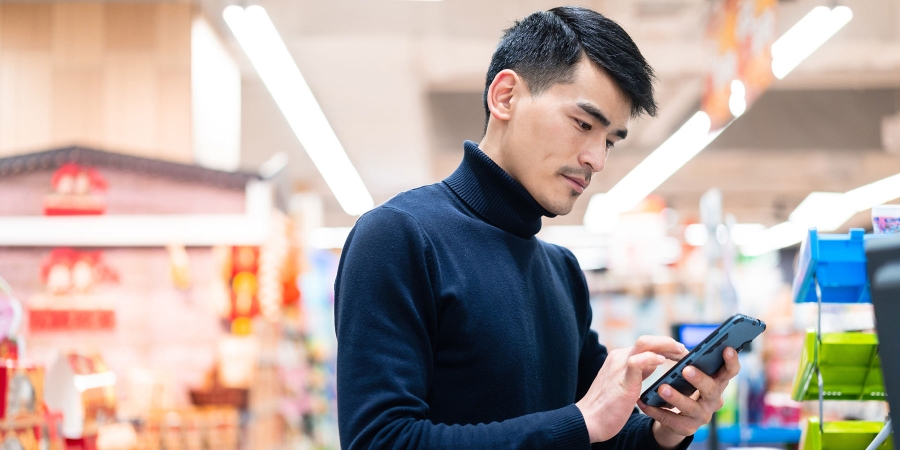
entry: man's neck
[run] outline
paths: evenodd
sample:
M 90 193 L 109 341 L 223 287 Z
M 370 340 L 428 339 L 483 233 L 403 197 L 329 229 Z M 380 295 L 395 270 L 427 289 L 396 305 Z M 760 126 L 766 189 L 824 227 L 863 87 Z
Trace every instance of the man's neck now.
M 506 157 L 510 153 L 507 148 L 509 144 L 501 130 L 497 130 L 490 126 L 478 146 L 481 151 L 515 180 L 520 182 L 514 173 L 510 169 L 509 165 L 506 162 Z

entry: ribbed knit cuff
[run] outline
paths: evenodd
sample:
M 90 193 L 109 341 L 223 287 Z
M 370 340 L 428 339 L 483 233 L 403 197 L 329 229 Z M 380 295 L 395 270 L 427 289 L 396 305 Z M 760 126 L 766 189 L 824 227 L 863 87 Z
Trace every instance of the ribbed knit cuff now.
M 552 435 L 553 449 L 582 449 L 589 450 L 591 446 L 588 431 L 582 414 L 578 407 L 573 404 L 566 407 L 550 412 L 554 415 L 550 422 L 550 430 Z
M 656 421 L 648 417 L 648 425 L 641 430 L 641 434 L 637 440 L 648 444 L 644 448 L 648 450 L 664 450 L 658 443 L 653 433 L 653 425 Z M 686 437 L 676 448 L 676 450 L 686 450 L 692 442 L 694 437 L 693 435 Z

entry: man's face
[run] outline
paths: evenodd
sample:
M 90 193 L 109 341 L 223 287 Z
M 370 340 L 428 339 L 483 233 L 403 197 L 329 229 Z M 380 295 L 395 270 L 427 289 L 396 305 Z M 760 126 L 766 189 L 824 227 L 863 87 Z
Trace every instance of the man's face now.
M 523 85 L 510 117 L 504 147 L 509 154 L 502 155 L 504 169 L 530 193 L 541 206 L 555 215 L 566 215 L 573 209 L 574 203 L 587 187 L 593 174 L 603 170 L 610 146 L 624 138 L 631 110 L 630 102 L 610 76 L 585 58 L 579 63 L 573 83 L 555 84 L 537 96 L 532 96 Z

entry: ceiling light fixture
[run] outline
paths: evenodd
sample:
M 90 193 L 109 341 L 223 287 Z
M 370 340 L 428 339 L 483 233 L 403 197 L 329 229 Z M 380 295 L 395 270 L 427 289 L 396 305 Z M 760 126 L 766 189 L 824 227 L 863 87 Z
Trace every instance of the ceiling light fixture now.
M 700 111 L 690 118 L 682 127 L 606 193 L 593 195 L 584 216 L 584 224 L 596 232 L 608 232 L 617 223 L 618 215 L 630 210 L 709 144 L 734 121 L 710 133 L 710 119 L 706 113 Z M 853 18 L 852 11 L 847 6 L 838 6 L 833 9 L 821 6 L 815 8 L 776 41 L 772 46 L 772 69 L 775 76 L 780 80 Z M 736 119 L 747 110 L 746 87 L 738 80 L 732 80 L 731 95 L 729 99 L 729 109 Z
M 731 114 L 736 118 L 740 116 L 745 112 L 747 107 L 746 96 L 746 90 L 744 84 L 739 80 L 736 79 L 731 82 L 731 94 L 728 103 Z
M 779 224 L 767 229 L 760 231 L 753 236 L 743 245 L 740 248 L 741 253 L 747 256 L 757 256 L 799 243 L 805 237 L 807 228 L 799 224 L 788 221 Z
M 896 199 L 900 196 L 900 174 L 891 176 L 849 191 L 845 195 L 845 200 L 847 204 L 858 212 L 864 211 Z
M 843 193 L 813 192 L 790 214 L 789 221 L 755 234 L 741 248 L 741 252 L 748 256 L 755 256 L 801 242 L 809 228 L 816 227 L 818 231 L 835 231 L 856 214 L 896 199 L 900 197 L 900 174 L 891 176 Z M 781 231 L 771 232 L 775 227 L 782 227 Z
M 853 15 L 852 10 L 846 6 L 838 6 L 832 9 L 824 6 L 818 6 L 813 9 L 775 42 L 771 46 L 772 60 L 772 70 L 775 78 L 782 79 L 852 19 Z
M 789 216 L 789 221 L 801 225 L 806 229 L 814 227 L 820 231 L 827 232 L 836 230 L 854 215 L 857 211 L 846 203 L 846 194 L 829 192 L 811 192 Z
M 292 129 L 345 212 L 351 215 L 359 215 L 374 207 L 374 201 L 347 155 L 272 22 L 264 9 L 256 4 L 245 9 L 233 4 L 224 9 L 223 15 L 224 19 L 256 70 Z
M 767 228 L 763 224 L 757 223 L 737 223 L 729 227 L 729 236 L 732 243 L 736 246 L 741 246 L 748 242 L 753 235 Z
M 615 222 L 614 216 L 632 209 L 718 136 L 724 128 L 710 133 L 710 118 L 705 112 L 700 111 L 695 114 L 659 147 L 606 193 L 594 195 L 589 203 L 584 220 L 585 225 L 596 231 L 607 231 L 608 225 Z

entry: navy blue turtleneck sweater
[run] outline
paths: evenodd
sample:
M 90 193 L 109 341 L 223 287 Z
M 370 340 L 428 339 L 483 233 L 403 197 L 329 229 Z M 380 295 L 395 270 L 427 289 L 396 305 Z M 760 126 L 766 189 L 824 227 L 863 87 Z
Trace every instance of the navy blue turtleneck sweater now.
M 590 327 L 591 313 L 586 283 L 572 252 L 536 239 L 542 216 L 551 216 L 531 195 L 471 142 L 466 142 L 464 158 L 458 169 L 443 182 L 404 192 L 362 216 L 345 242 L 335 286 L 335 314 L 338 345 L 337 364 L 337 393 L 340 440 L 343 449 L 394 448 L 457 449 L 591 449 L 584 419 L 574 403 L 586 393 L 608 354 Z M 657 449 L 650 417 L 634 413 L 618 436 L 593 448 Z

